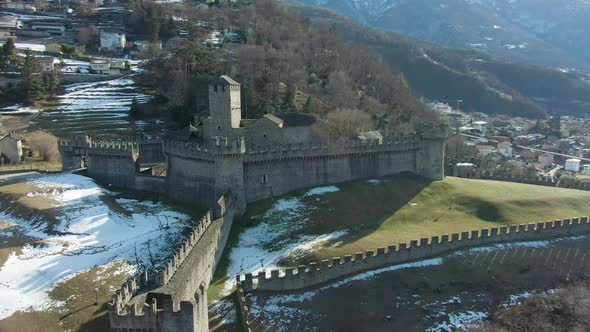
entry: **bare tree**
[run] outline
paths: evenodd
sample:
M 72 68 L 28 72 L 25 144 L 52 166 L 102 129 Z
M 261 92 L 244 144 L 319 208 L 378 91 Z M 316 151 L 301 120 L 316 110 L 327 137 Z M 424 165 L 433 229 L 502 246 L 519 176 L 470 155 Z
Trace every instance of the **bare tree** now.
M 37 151 L 39 155 L 44 161 L 51 162 L 55 162 L 59 161 L 59 153 L 57 143 L 57 138 L 50 134 L 43 132 L 38 132 L 30 134 L 27 138 L 27 142 L 29 146 L 32 150 Z
M 335 139 L 343 138 L 346 139 L 352 138 L 358 131 L 365 131 L 373 128 L 373 125 L 370 114 L 357 109 L 337 109 L 327 114 L 327 119 L 330 130 L 331 137 Z
M 93 25 L 89 25 L 88 27 L 84 27 L 80 28 L 80 30 L 78 34 L 78 40 L 81 45 L 84 45 L 91 48 L 92 47 L 98 42 L 98 38 L 99 34 L 98 29 Z

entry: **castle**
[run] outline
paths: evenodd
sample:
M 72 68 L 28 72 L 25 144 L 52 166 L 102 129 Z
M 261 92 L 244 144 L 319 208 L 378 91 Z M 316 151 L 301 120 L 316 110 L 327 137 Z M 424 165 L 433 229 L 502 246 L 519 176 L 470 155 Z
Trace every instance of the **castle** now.
M 327 125 L 314 116 L 302 114 L 290 114 L 278 116 L 268 114 L 258 120 L 242 119 L 240 84 L 226 76 L 221 76 L 215 85 L 209 87 L 209 117 L 196 118 L 195 124 L 180 131 L 174 137 L 162 140 L 115 141 L 94 140 L 88 136 L 79 136 L 58 143 L 64 170 L 87 169 L 87 174 L 100 182 L 120 188 L 163 193 L 177 200 L 211 209 L 170 261 L 161 271 L 146 271 L 130 280 L 114 297 L 109 315 L 112 331 L 148 330 L 153 331 L 207 331 L 207 304 L 206 291 L 218 260 L 225 246 L 233 220 L 243 213 L 248 203 L 305 188 L 367 178 L 384 176 L 404 172 L 412 172 L 434 180 L 444 179 L 444 153 L 447 136 L 447 127 L 439 124 L 424 124 L 413 134 L 387 134 L 381 139 L 338 141 L 326 144 Z M 166 175 L 160 177 L 158 169 L 165 169 Z

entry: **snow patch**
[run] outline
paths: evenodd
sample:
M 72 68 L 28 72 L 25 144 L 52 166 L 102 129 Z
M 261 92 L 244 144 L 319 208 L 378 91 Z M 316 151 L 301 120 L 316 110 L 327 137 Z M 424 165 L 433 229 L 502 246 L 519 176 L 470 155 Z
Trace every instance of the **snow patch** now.
M 478 324 L 475 323 L 481 321 L 489 316 L 489 313 L 480 311 L 465 311 L 463 312 L 455 312 L 448 314 L 447 320 L 441 323 L 437 323 L 436 325 L 431 327 L 426 330 L 428 332 L 447 332 L 466 329 L 474 327 Z
M 340 189 L 338 187 L 334 186 L 325 186 L 327 187 L 322 187 L 314 188 L 306 192 L 304 196 L 306 197 L 311 196 L 318 195 L 322 195 L 327 193 L 331 193 L 340 191 Z
M 551 246 L 558 242 L 568 240 L 579 240 L 587 238 L 587 236 L 576 236 L 564 238 L 560 238 L 551 240 L 535 241 L 522 242 L 502 243 L 496 244 L 491 246 L 479 247 L 472 248 L 456 252 L 451 255 L 461 256 L 477 253 L 488 252 L 499 250 L 507 250 L 515 248 L 546 248 Z
M 32 219 L 23 220 L 11 215 L 9 210 L 0 214 L 1 219 L 14 226 L 24 235 L 36 238 L 41 245 L 25 245 L 18 256 L 14 251 L 0 269 L 0 293 L 4 299 L 0 303 L 0 319 L 5 318 L 20 310 L 42 310 L 56 305 L 49 299 L 48 294 L 57 284 L 67 281 L 81 272 L 119 260 L 125 260 L 134 266 L 120 273 L 132 274 L 144 267 L 155 267 L 163 263 L 166 258 L 173 253 L 173 243 L 178 243 L 182 238 L 181 231 L 189 226 L 190 216 L 168 210 L 164 204 L 131 200 L 120 200 L 113 198 L 114 204 L 119 204 L 128 214 L 113 211 L 101 201 L 100 197 L 104 195 L 109 196 L 110 192 L 101 188 L 88 178 L 71 174 L 42 176 L 29 181 L 40 189 L 31 193 L 31 197 L 44 196 L 58 202 L 56 224 L 50 227 L 42 214 Z

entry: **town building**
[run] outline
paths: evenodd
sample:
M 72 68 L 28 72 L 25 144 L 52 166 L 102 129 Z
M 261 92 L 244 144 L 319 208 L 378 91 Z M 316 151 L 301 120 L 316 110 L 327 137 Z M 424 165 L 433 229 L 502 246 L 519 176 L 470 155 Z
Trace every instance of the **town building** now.
M 565 163 L 565 171 L 573 172 L 578 173 L 580 170 L 581 160 L 573 158 L 571 159 L 567 159 Z
M 18 26 L 18 17 L 10 15 L 0 15 L 0 40 L 6 40 L 10 38 L 16 39 L 16 34 Z
M 502 142 L 498 144 L 498 147 L 497 152 L 503 156 L 507 158 L 512 158 L 513 156 L 513 151 L 512 144 L 509 142 Z
M 477 151 L 478 149 L 478 154 L 480 157 L 484 157 L 488 155 L 492 154 L 496 152 L 496 149 L 493 147 L 495 146 L 487 145 L 476 145 Z
M 144 40 L 134 41 L 133 45 L 137 50 L 139 52 L 146 51 L 150 49 L 150 47 L 154 48 L 158 50 L 162 50 L 162 43 L 161 41 L 153 42 Z
M 92 71 L 98 74 L 109 74 L 110 72 L 110 64 L 108 60 L 96 59 L 92 59 L 91 62 L 91 66 L 90 66 Z
M 52 72 L 54 69 L 54 58 L 50 56 L 39 56 L 41 57 L 36 57 L 36 59 L 39 64 L 41 68 L 41 72 Z
M 59 22 L 50 22 L 40 21 L 38 22 L 32 22 L 30 26 L 31 26 L 32 31 L 33 30 L 45 31 L 51 35 L 60 36 L 64 34 L 65 30 L 65 26 L 63 23 Z
M 37 10 L 33 3 L 23 2 L 2 1 L 0 3 L 0 8 L 3 9 L 9 9 L 22 11 L 35 12 Z
M 102 30 L 100 33 L 100 51 L 104 51 L 117 52 L 121 51 L 125 48 L 126 42 L 126 37 L 125 33 L 117 31 L 112 31 Z
M 589 175 L 590 177 L 590 164 L 587 164 L 583 166 L 584 172 L 585 175 Z
M 20 162 L 22 157 L 22 144 L 21 140 L 15 134 L 11 133 L 0 139 L 0 158 L 3 164 L 8 163 L 12 164 L 16 164 Z

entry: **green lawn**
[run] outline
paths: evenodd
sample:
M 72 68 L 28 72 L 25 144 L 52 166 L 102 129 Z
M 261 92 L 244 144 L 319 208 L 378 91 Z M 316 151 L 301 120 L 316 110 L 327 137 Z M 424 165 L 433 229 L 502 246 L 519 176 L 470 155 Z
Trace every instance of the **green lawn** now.
M 358 181 L 337 185 L 340 191 L 312 197 L 302 197 L 300 192 L 285 197 L 299 197 L 309 208 L 303 214 L 311 221 L 304 232 L 308 234 L 320 234 L 345 229 L 349 230 L 347 236 L 323 248 L 315 249 L 304 261 L 326 259 L 431 236 L 469 230 L 587 215 L 590 211 L 590 192 L 566 189 L 493 181 L 464 179 L 448 177 L 443 181 L 432 182 L 409 175 L 384 178 L 381 182 Z M 244 218 L 243 225 L 253 224 L 272 202 L 267 200 L 252 204 Z

